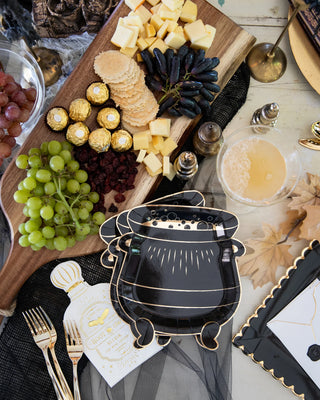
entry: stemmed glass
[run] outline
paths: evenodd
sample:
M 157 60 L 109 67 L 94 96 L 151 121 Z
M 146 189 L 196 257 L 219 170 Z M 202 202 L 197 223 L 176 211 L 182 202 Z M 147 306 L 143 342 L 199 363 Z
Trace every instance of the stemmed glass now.
M 268 83 L 278 80 L 285 72 L 287 64 L 287 60 L 285 54 L 278 46 L 288 28 L 299 12 L 308 8 L 308 5 L 302 0 L 295 0 L 295 7 L 290 18 L 277 40 L 275 44 L 269 43 L 259 43 L 252 48 L 247 57 L 247 63 L 253 78 L 261 82 Z

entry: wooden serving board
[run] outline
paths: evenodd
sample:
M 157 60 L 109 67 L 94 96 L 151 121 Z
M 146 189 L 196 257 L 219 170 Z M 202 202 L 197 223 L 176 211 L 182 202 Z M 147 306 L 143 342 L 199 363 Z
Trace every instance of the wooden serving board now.
M 13 162 L 8 167 L 2 179 L 0 195 L 3 209 L 8 219 L 12 233 L 12 243 L 9 256 L 0 273 L 0 309 L 7 309 L 28 277 L 38 268 L 51 260 L 88 254 L 104 249 L 105 245 L 98 235 L 88 237 L 85 241 L 77 243 L 74 247 L 61 252 L 44 249 L 35 252 L 28 248 L 19 247 L 18 241 L 19 237 L 18 226 L 25 218 L 22 212 L 23 206 L 14 202 L 13 194 L 17 189 L 17 185 L 25 176 L 25 172 L 18 170 Z M 211 57 L 216 56 L 220 58 L 220 63 L 217 69 L 219 76 L 218 84 L 223 88 L 240 65 L 255 42 L 255 38 L 237 25 L 227 17 L 211 5 L 203 0 L 194 0 L 198 5 L 198 18 L 216 27 L 216 35 L 213 44 L 206 55 Z M 96 55 L 103 51 L 116 48 L 110 42 L 119 17 L 127 15 L 130 10 L 122 1 L 96 37 L 85 53 L 75 69 L 65 83 L 50 106 L 62 106 L 67 108 L 72 100 L 79 97 L 85 97 L 86 87 L 92 82 L 99 80 L 93 69 L 93 63 Z M 119 211 L 141 204 L 155 187 L 158 179 L 149 176 L 142 165 L 135 180 L 136 188 L 126 194 L 126 201 L 120 205 Z M 39 147 L 42 142 L 54 139 L 64 140 L 64 136 L 50 132 L 45 123 L 44 117 L 42 117 L 21 148 L 20 153 L 27 153 L 30 148 Z M 171 135 L 181 144 L 195 122 L 185 117 L 172 120 L 172 128 Z M 95 129 L 97 125 L 95 120 L 97 112 L 94 108 L 90 117 L 86 122 L 90 129 Z M 111 204 L 114 193 L 110 193 L 106 198 L 106 206 Z

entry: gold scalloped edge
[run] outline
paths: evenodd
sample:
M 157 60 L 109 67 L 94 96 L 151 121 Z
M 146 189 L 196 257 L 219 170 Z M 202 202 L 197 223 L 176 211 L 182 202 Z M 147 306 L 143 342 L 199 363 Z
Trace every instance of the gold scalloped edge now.
M 314 245 L 318 240 L 315 239 L 310 242 L 308 246 L 303 249 L 300 256 L 296 257 L 292 266 L 288 267 L 285 274 L 279 279 L 278 284 L 274 286 L 271 290 L 269 295 L 265 297 L 261 305 L 257 307 L 255 311 L 247 320 L 241 327 L 239 332 L 233 336 L 232 342 L 234 343 L 236 338 L 243 336 L 243 332 L 245 328 L 250 327 L 250 323 L 253 318 L 258 318 L 259 310 L 266 307 L 266 302 L 270 299 L 274 297 L 274 292 L 282 287 L 283 282 L 288 279 L 291 271 L 298 268 L 297 264 L 299 260 L 305 259 L 306 253 L 312 250 Z M 244 354 L 250 357 L 254 362 L 258 364 L 266 371 L 270 373 L 274 378 L 282 383 L 286 388 L 291 390 L 293 394 L 300 398 L 304 400 L 305 398 L 305 393 L 298 394 L 295 390 L 294 385 L 288 386 L 285 382 L 285 377 L 277 377 L 274 372 L 274 368 L 269 370 L 264 366 L 264 360 L 259 361 L 254 358 L 254 353 L 246 354 L 244 346 L 237 346 L 235 343 L 235 346 L 242 350 Z

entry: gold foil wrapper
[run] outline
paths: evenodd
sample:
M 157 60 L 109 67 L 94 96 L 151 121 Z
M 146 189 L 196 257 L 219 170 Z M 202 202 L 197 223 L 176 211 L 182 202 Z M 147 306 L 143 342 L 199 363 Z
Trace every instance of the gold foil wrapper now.
M 112 129 L 110 130 L 116 129 L 120 122 L 120 114 L 115 108 L 109 107 L 101 109 L 98 113 L 97 118 L 97 120 L 98 124 L 102 127 L 108 129 Z
M 66 139 L 73 144 L 77 146 L 80 146 L 86 143 L 88 140 L 90 132 L 89 129 L 85 124 L 81 122 L 77 122 L 77 123 L 69 125 L 66 135 Z
M 81 98 L 79 98 L 74 100 L 70 103 L 69 110 L 69 117 L 74 121 L 81 122 L 86 120 L 89 116 L 91 112 L 91 106 L 88 100 Z
M 63 108 L 61 107 L 54 107 L 48 111 L 46 118 L 46 121 L 48 125 L 52 130 L 57 131 L 61 131 L 67 127 L 69 119 L 67 111 Z
M 111 132 L 104 128 L 100 128 L 91 132 L 89 136 L 89 144 L 92 149 L 99 153 L 108 151 L 109 147 L 110 147 L 111 137 Z
M 101 82 L 95 82 L 91 84 L 87 87 L 86 93 L 86 97 L 89 102 L 93 105 L 101 105 L 105 103 L 109 98 L 109 90 L 106 84 L 105 84 Z
M 133 142 L 131 134 L 125 130 L 121 129 L 116 131 L 111 135 L 111 146 L 113 150 L 119 152 L 123 152 L 129 150 L 132 146 L 132 142 Z

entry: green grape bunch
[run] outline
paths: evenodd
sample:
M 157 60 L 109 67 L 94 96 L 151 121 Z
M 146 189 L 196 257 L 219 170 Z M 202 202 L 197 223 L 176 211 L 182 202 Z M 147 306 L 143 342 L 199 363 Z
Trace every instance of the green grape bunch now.
M 99 201 L 99 194 L 91 190 L 91 186 L 87 183 L 88 175 L 86 171 L 80 169 L 79 163 L 73 157 L 73 145 L 67 141 L 61 142 L 54 140 L 40 144 L 40 148 L 31 148 L 27 154 L 20 154 L 16 160 L 16 166 L 20 169 L 26 170 L 26 176 L 18 185 L 18 189 L 13 196 L 17 203 L 24 204 L 23 213 L 28 219 L 19 225 L 19 244 L 23 247 L 30 247 L 36 251 L 44 247 L 51 250 L 64 251 L 67 247 L 71 247 L 78 241 L 82 241 L 90 234 L 98 234 L 100 225 L 105 221 L 105 215 L 101 212 L 93 212 L 94 204 Z

